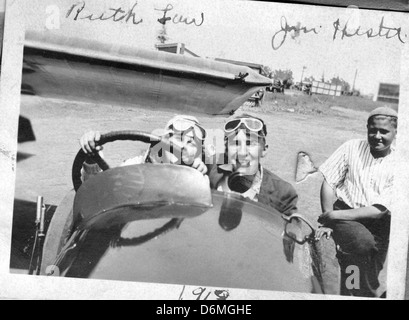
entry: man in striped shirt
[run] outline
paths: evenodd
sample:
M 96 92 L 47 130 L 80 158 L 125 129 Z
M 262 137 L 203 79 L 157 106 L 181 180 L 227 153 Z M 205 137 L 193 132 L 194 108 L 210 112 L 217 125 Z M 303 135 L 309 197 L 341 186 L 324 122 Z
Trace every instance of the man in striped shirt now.
M 376 109 L 369 114 L 367 127 L 368 131 L 367 140 L 352 140 L 341 146 L 320 168 L 325 179 L 321 189 L 321 205 L 323 214 L 318 218 L 322 226 L 317 233 L 317 240 L 323 236 L 328 238 L 332 234 L 338 250 L 338 258 L 341 269 L 341 294 L 369 297 L 374 297 L 378 296 L 377 290 L 380 286 L 378 278 L 385 261 L 389 242 L 391 206 L 394 176 L 393 172 L 394 150 L 392 145 L 396 137 L 397 131 L 397 112 L 387 107 L 382 107 Z M 347 279 L 351 274 L 354 266 L 359 268 L 359 283 L 347 283 Z M 336 200 L 334 204 L 334 193 Z

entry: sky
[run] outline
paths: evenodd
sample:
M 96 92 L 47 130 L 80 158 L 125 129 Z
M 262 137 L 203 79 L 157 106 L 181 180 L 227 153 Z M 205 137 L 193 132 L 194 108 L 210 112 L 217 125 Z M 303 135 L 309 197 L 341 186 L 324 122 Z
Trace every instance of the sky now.
M 403 41 L 409 41 L 409 27 L 404 14 L 388 12 L 278 3 L 230 0 L 185 1 L 159 0 L 115 0 L 111 1 L 87 0 L 84 8 L 79 17 L 85 17 L 92 13 L 96 17 L 105 12 L 112 12 L 111 8 L 122 8 L 126 11 L 134 6 L 135 18 L 144 20 L 139 24 L 120 22 L 83 19 L 74 20 L 76 7 L 72 14 L 67 18 L 68 8 L 80 2 L 77 0 L 33 0 L 26 9 L 26 30 L 35 30 L 45 33 L 54 33 L 62 36 L 86 38 L 112 44 L 116 46 L 126 45 L 143 48 L 154 49 L 157 33 L 162 26 L 157 20 L 164 15 L 163 9 L 173 7 L 165 15 L 175 20 L 166 22 L 166 28 L 170 43 L 177 42 L 185 43 L 187 48 L 203 57 L 232 59 L 266 65 L 273 69 L 289 69 L 293 71 L 295 81 L 300 81 L 304 66 L 304 77 L 324 78 L 340 77 L 352 84 L 357 73 L 355 87 L 365 94 L 375 94 L 380 82 L 399 83 L 400 75 L 401 51 L 404 45 L 396 38 L 375 37 L 370 39 L 366 36 L 333 40 L 334 30 L 333 24 L 339 19 L 341 30 L 348 20 L 348 33 L 360 27 L 362 32 L 373 28 L 377 34 L 382 17 L 386 28 L 402 28 L 401 36 Z M 273 36 L 282 29 L 283 16 L 289 27 L 296 26 L 317 30 L 309 33 L 301 32 L 298 37 L 293 38 L 294 32 L 289 32 L 286 40 L 279 49 L 274 49 L 272 45 Z M 55 12 L 59 12 L 58 23 L 51 27 L 49 23 L 55 16 Z M 190 23 L 194 17 L 196 24 L 175 23 L 182 17 Z M 275 42 L 278 48 L 279 33 Z

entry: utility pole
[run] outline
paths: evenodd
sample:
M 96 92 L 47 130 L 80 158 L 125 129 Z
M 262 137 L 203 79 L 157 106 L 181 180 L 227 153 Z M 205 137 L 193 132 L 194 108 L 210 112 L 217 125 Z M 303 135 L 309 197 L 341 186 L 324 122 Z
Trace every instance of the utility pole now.
M 307 69 L 307 67 L 305 66 L 303 66 L 301 78 L 301 82 L 300 80 L 301 86 L 303 83 L 303 77 L 305 69 Z
M 358 71 L 358 69 L 356 69 L 356 70 L 353 83 L 352 90 L 352 96 L 354 93 L 356 80 Z

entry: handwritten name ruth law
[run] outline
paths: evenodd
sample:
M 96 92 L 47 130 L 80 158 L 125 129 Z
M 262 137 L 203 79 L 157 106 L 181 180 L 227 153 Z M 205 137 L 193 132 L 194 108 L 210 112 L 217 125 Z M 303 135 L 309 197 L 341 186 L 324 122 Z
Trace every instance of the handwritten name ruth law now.
M 402 44 L 406 43 L 407 34 L 402 34 L 402 27 L 388 27 L 385 22 L 385 17 L 382 17 L 378 27 L 363 30 L 361 26 L 355 28 L 351 28 L 348 22 L 342 24 L 338 18 L 333 24 L 333 42 L 337 39 L 343 40 L 346 38 L 359 37 L 392 39 L 397 38 Z M 281 29 L 274 34 L 272 40 L 272 46 L 274 50 L 280 49 L 286 41 L 290 33 L 294 31 L 294 35 L 299 36 L 302 34 L 313 34 L 318 35 L 322 28 L 322 26 L 311 28 L 303 26 L 299 23 L 296 25 L 292 25 L 288 23 L 287 18 L 283 16 L 281 19 Z
M 90 22 L 99 21 L 108 21 L 115 22 L 130 23 L 134 25 L 138 25 L 144 22 L 143 18 L 138 16 L 137 11 L 138 2 L 136 1 L 134 5 L 128 9 L 122 8 L 123 7 L 109 8 L 107 12 L 97 13 L 89 11 L 85 1 L 80 1 L 70 7 L 67 11 L 66 18 L 71 18 L 75 21 L 82 20 L 89 20 Z M 205 21 L 205 16 L 202 12 L 199 17 L 187 17 L 179 13 L 175 13 L 174 8 L 172 4 L 168 4 L 165 8 L 155 8 L 155 11 L 163 12 L 163 16 L 156 21 L 165 26 L 167 22 L 171 22 L 174 24 L 178 24 L 193 25 L 199 27 L 203 25 Z
M 106 12 L 99 13 L 89 12 L 85 1 L 80 1 L 70 7 L 67 12 L 66 17 L 74 20 L 105 21 L 130 23 L 137 25 L 144 22 L 143 18 L 137 16 L 137 11 L 138 1 L 128 10 L 121 7 L 111 8 Z M 342 24 L 339 18 L 332 24 L 333 30 L 333 41 L 338 39 L 343 40 L 347 38 L 357 37 L 397 39 L 402 43 L 406 43 L 408 35 L 402 33 L 402 28 L 388 26 L 385 22 L 385 17 L 382 17 L 378 26 L 364 30 L 361 26 L 354 28 L 350 26 L 348 21 Z M 280 49 L 284 44 L 288 38 L 289 34 L 293 33 L 292 38 L 298 37 L 302 34 L 309 34 L 318 35 L 324 26 L 312 27 L 303 26 L 300 22 L 295 25 L 290 24 L 285 16 L 281 16 L 281 28 L 272 36 L 272 48 L 276 50 Z M 200 12 L 200 17 L 187 17 L 180 13 L 176 13 L 172 4 L 168 4 L 165 8 L 155 8 L 155 11 L 162 12 L 162 17 L 157 19 L 160 24 L 165 25 L 169 22 L 176 24 L 192 25 L 198 27 L 202 26 L 205 22 L 205 14 Z

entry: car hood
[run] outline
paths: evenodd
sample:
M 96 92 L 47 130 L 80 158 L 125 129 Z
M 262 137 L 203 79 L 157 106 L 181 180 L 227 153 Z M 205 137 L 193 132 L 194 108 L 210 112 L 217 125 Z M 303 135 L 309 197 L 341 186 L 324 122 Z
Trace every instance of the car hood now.
M 279 212 L 274 209 L 243 198 L 240 195 L 207 190 L 202 197 L 192 198 L 184 203 L 180 201 L 173 201 L 148 205 L 142 201 L 139 192 L 138 202 L 141 206 L 135 205 L 128 199 L 128 205 L 106 209 L 101 205 L 106 199 L 102 193 L 95 193 L 90 197 L 99 209 L 91 213 L 83 213 L 83 220 L 57 259 L 56 264 L 61 274 L 70 277 L 176 284 L 201 285 L 216 287 L 303 292 L 321 292 L 317 285 L 316 276 L 313 271 L 311 257 L 312 247 L 307 243 L 303 245 L 296 244 L 284 234 L 284 221 Z M 109 179 L 119 175 L 114 169 L 97 176 Z M 117 168 L 128 173 L 132 171 L 150 167 L 146 165 L 138 168 Z M 83 191 L 100 181 L 96 179 L 81 187 Z M 173 170 L 179 173 L 193 169 L 174 166 Z M 195 187 L 190 187 L 192 196 L 201 188 L 200 183 Z M 173 196 L 178 188 L 168 188 Z M 76 201 L 82 197 L 80 188 Z M 116 190 L 122 195 L 121 189 Z

